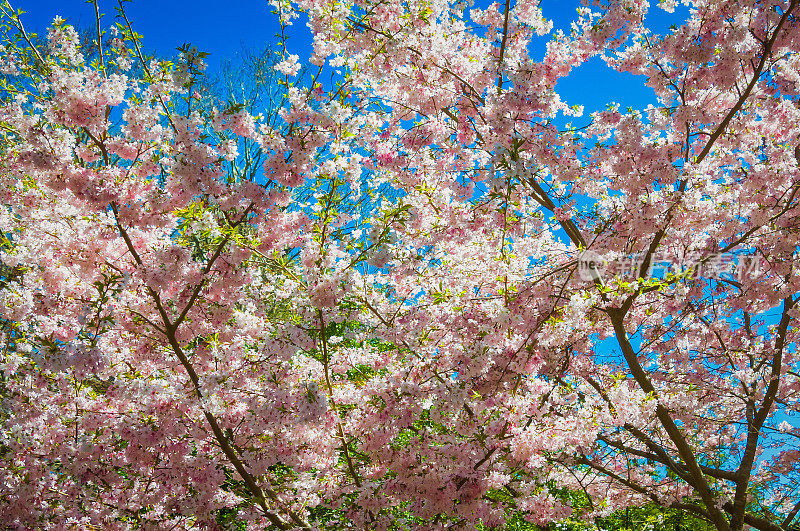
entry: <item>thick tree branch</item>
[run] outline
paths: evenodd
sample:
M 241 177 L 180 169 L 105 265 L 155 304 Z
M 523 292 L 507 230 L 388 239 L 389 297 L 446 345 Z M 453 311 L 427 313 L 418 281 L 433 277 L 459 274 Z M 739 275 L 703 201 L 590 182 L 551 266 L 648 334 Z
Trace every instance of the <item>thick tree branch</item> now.
M 659 403 L 656 407 L 656 416 L 675 445 L 679 455 L 685 464 L 688 472 L 688 481 L 698 493 L 709 513 L 709 517 L 719 531 L 730 531 L 730 526 L 727 520 L 717 506 L 717 497 L 710 488 L 699 465 L 692 449 L 675 423 L 667 409 Z M 628 338 L 623 324 L 625 313 L 618 309 L 609 309 L 608 313 L 614 329 L 618 343 L 632 375 L 639 386 L 643 391 L 658 400 L 658 393 L 641 365 L 635 352 Z
M 504 14 L 503 35 L 502 37 L 498 60 L 498 94 L 502 91 L 503 81 L 503 63 L 508 35 L 508 27 L 510 12 L 510 0 L 506 0 L 505 3 Z
M 790 313 L 796 302 L 790 297 L 783 300 L 784 306 L 782 316 L 777 328 L 770 378 L 764 398 L 759 409 L 755 409 L 754 397 L 749 399 L 747 421 L 747 435 L 745 447 L 737 474 L 737 481 L 732 508 L 732 528 L 737 529 L 741 527 L 746 511 L 747 494 L 750 487 L 750 479 L 758 448 L 758 443 L 764 423 L 768 417 L 773 405 L 779 389 L 783 355 L 789 324 L 791 320 Z

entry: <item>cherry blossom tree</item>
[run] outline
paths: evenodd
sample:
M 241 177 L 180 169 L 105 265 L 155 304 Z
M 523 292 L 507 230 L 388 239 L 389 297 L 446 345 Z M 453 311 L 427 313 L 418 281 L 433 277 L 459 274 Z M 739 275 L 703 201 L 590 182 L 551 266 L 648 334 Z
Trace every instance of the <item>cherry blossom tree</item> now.
M 313 34 L 312 70 L 299 79 L 300 61 L 284 47 L 276 67 L 286 97 L 277 117 L 256 116 L 241 107 L 208 108 L 195 88 L 203 69 L 202 54 L 187 46 L 177 63 L 147 59 L 120 2 L 118 24 L 103 30 L 97 8 L 96 60 L 86 61 L 74 29 L 57 18 L 41 47 L 8 3 L 3 10 L 0 192 L 2 333 L 0 522 L 10 528 L 487 529 L 524 521 L 539 525 L 603 518 L 627 507 L 658 506 L 722 531 L 790 529 L 800 511 L 800 381 L 797 334 L 800 277 L 794 270 L 800 227 L 800 1 L 794 0 L 690 1 L 687 21 L 663 36 L 647 29 L 647 0 L 598 0 L 579 9 L 570 33 L 554 32 L 536 2 L 523 0 L 479 7 L 437 0 L 275 0 L 274 7 L 284 26 L 304 15 Z M 592 57 L 637 76 L 658 95 L 659 105 L 623 113 L 615 106 L 587 117 L 556 93 L 556 83 Z M 534 55 L 532 41 L 549 36 L 543 58 Z M 664 0 L 652 9 L 675 9 L 676 0 Z

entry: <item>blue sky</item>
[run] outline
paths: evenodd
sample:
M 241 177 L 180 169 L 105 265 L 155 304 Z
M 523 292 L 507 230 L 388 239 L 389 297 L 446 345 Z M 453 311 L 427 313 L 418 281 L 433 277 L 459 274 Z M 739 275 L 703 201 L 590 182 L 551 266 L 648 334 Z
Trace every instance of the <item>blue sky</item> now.
M 135 0 L 124 5 L 136 31 L 144 36 L 145 49 L 164 57 L 174 57 L 176 47 L 188 42 L 211 54 L 207 61 L 212 71 L 223 59 L 232 58 L 244 48 L 258 50 L 270 44 L 277 44 L 278 25 L 267 0 L 230 0 L 221 5 L 220 1 L 200 0 Z M 653 93 L 643 86 L 643 79 L 611 71 L 598 58 L 575 70 L 570 77 L 559 84 L 559 91 L 568 104 L 583 104 L 588 112 L 604 109 L 610 101 L 619 102 L 622 108 L 642 108 L 649 103 L 656 103 Z M 84 0 L 12 0 L 12 5 L 27 12 L 22 19 L 29 31 L 42 33 L 57 14 L 79 27 L 94 28 L 94 8 Z M 555 28 L 567 29 L 575 14 L 576 0 L 543 0 L 541 4 L 545 16 L 554 21 Z M 305 24 L 296 22 L 289 34 L 288 50 L 306 60 L 310 52 L 311 35 Z M 686 12 L 669 15 L 654 6 L 649 15 L 655 30 L 664 31 L 672 23 L 679 23 Z M 105 14 L 101 22 L 105 28 L 114 23 L 116 0 L 100 0 L 101 9 Z
M 177 47 L 186 42 L 190 42 L 202 50 L 212 52 L 215 64 L 224 57 L 231 57 L 244 46 L 258 48 L 269 42 L 276 42 L 277 24 L 266 0 L 229 0 L 220 9 L 220 3 L 203 0 L 138 0 L 124 3 L 125 9 L 133 24 L 134 30 L 143 35 L 146 49 L 164 56 L 174 55 Z M 27 12 L 23 17 L 23 21 L 30 31 L 43 32 L 57 14 L 61 16 L 77 27 L 94 29 L 95 17 L 93 5 L 83 0 L 11 0 L 12 5 Z M 102 27 L 107 28 L 116 22 L 116 0 L 100 0 L 101 11 L 105 14 L 101 20 Z

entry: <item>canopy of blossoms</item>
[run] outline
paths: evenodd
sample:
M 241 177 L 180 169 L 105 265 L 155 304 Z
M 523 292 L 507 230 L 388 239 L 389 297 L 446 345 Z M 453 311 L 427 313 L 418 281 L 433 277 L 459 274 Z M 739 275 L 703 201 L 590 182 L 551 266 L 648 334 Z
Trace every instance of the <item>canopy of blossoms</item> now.
M 486 529 L 516 522 L 586 521 L 646 503 L 682 511 L 720 531 L 788 530 L 800 510 L 800 363 L 797 346 L 800 276 L 795 270 L 800 226 L 800 0 L 683 0 L 690 13 L 685 23 L 660 36 L 646 25 L 649 9 L 674 9 L 677 1 L 596 0 L 579 9 L 570 33 L 554 32 L 534 0 L 508 0 L 477 9 L 448 0 L 277 0 L 274 7 L 284 26 L 303 15 L 314 37 L 309 66 L 285 52 L 276 66 L 285 95 L 277 117 L 254 116 L 239 107 L 213 108 L 200 90 L 204 55 L 187 47 L 177 63 L 150 59 L 122 9 L 118 24 L 82 44 L 74 28 L 57 19 L 44 41 L 31 38 L 10 6 L 4 5 L 0 118 L 0 330 L 0 525 L 13 529 Z M 562 125 L 581 115 L 555 92 L 558 81 L 593 57 L 648 84 L 660 102 L 641 111 L 606 110 L 581 119 L 582 130 Z M 529 52 L 536 39 L 548 39 L 543 58 Z

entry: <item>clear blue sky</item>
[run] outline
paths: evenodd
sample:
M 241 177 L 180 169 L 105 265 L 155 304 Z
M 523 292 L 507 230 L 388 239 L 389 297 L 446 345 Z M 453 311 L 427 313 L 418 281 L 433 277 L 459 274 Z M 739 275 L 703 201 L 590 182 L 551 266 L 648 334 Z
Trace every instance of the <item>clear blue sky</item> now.
M 257 50 L 269 44 L 277 44 L 276 35 L 279 29 L 267 0 L 230 0 L 221 2 L 208 0 L 135 0 L 124 5 L 136 31 L 144 36 L 145 49 L 164 57 L 174 57 L 176 47 L 188 42 L 212 54 L 207 61 L 212 71 L 222 59 L 231 58 L 244 47 Z M 642 85 L 644 81 L 628 74 L 618 74 L 607 68 L 598 58 L 578 69 L 558 86 L 563 99 L 570 104 L 584 104 L 587 112 L 604 109 L 609 101 L 619 102 L 623 109 L 629 107 L 642 108 L 649 103 L 656 103 L 653 93 Z M 94 28 L 94 8 L 84 0 L 11 0 L 13 6 L 27 12 L 22 19 L 30 31 L 43 32 L 56 15 L 60 15 L 77 27 Z M 554 21 L 555 28 L 567 29 L 574 18 L 578 0 L 543 0 L 541 5 L 545 16 Z M 311 40 L 310 33 L 303 22 L 295 22 L 291 29 L 288 45 L 290 53 L 297 53 L 303 61 L 309 57 Z M 654 6 L 649 17 L 655 30 L 664 32 L 670 23 L 680 23 L 686 15 L 685 10 L 670 16 Z M 114 23 L 116 0 L 100 0 L 101 10 L 106 11 L 102 23 L 105 29 Z
M 267 0 L 229 0 L 225 1 L 191 0 L 137 0 L 123 4 L 135 31 L 144 36 L 145 49 L 165 57 L 174 57 L 176 48 L 182 44 L 188 42 L 212 54 L 208 61 L 212 69 L 221 59 L 230 58 L 244 47 L 258 49 L 268 44 L 277 42 L 276 34 L 279 29 Z M 84 0 L 11 0 L 12 5 L 27 12 L 23 17 L 23 22 L 30 31 L 44 32 L 55 16 L 60 15 L 77 27 L 94 29 L 95 23 L 94 6 Z M 107 28 L 116 22 L 116 0 L 100 0 L 101 12 L 105 13 L 101 21 L 103 28 Z M 308 29 L 301 25 L 292 32 L 299 34 L 290 41 L 300 49 L 304 44 L 307 50 L 310 42 Z

